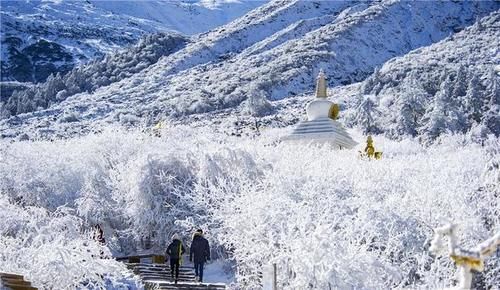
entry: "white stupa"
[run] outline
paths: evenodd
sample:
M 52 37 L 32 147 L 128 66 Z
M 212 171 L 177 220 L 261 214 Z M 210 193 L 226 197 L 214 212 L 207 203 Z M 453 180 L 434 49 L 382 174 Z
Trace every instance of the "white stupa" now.
M 336 121 L 339 111 L 338 105 L 326 99 L 327 93 L 325 74 L 321 70 L 317 78 L 316 94 L 316 98 L 306 106 L 307 117 L 307 121 L 301 121 L 289 136 L 286 137 L 282 140 L 289 141 L 300 141 L 308 143 L 327 143 L 338 149 L 350 149 L 358 144 L 350 136 L 338 121 Z

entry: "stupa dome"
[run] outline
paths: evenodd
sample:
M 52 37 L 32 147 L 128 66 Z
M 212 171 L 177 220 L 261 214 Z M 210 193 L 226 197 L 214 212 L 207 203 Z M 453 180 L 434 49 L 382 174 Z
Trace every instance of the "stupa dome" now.
M 307 104 L 306 109 L 307 117 L 309 121 L 318 119 L 319 118 L 329 118 L 329 116 L 331 108 L 334 104 L 334 103 L 325 99 L 317 99 Z

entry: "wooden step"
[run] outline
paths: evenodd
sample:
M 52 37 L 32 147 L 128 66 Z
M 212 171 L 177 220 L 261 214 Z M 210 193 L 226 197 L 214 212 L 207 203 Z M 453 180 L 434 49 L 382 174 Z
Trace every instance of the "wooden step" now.
M 24 280 L 24 276 L 18 274 L 8 273 L 0 272 L 0 277 L 12 278 L 15 279 Z
M 8 278 L 2 277 L 1 279 L 3 283 L 3 285 L 13 284 L 20 285 L 31 286 L 31 282 L 23 280 Z
M 33 287 L 29 281 L 24 280 L 24 276 L 17 274 L 0 272 L 0 276 L 1 284 L 4 288 L 14 290 L 35 290 L 38 288 Z
M 38 289 L 30 285 L 19 284 L 15 283 L 3 283 L 3 287 L 8 288 L 6 289 L 19 290 L 36 290 Z

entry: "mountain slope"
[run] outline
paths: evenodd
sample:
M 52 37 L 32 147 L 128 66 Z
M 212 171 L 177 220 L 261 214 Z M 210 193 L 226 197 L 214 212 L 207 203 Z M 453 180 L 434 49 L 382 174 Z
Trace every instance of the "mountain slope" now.
M 408 2 L 388 1 L 372 3 L 341 2 L 275 1 L 261 7 L 227 25 L 198 36 L 182 50 L 161 59 L 157 63 L 127 79 L 99 89 L 91 94 L 81 94 L 70 97 L 66 101 L 47 110 L 12 118 L 2 124 L 5 136 L 18 135 L 21 128 L 33 128 L 36 135 L 71 134 L 75 132 L 87 131 L 100 124 L 119 122 L 126 124 L 152 124 L 163 118 L 176 118 L 183 115 L 211 111 L 239 106 L 242 102 L 254 112 L 265 113 L 268 108 L 265 99 L 277 99 L 309 91 L 314 83 L 313 78 L 320 67 L 330 76 L 329 85 L 347 84 L 364 79 L 374 68 L 392 57 L 403 54 L 417 47 L 437 41 L 473 22 L 475 18 L 497 9 L 500 4 L 496 2 Z M 67 114 L 76 114 L 78 122 L 61 122 Z
M 393 138 L 422 135 L 422 139 L 430 141 L 445 132 L 464 133 L 472 129 L 475 137 L 483 138 L 488 134 L 500 135 L 500 62 L 500 12 L 494 12 L 467 29 L 431 46 L 416 50 L 404 56 L 390 60 L 362 83 L 355 88 L 356 97 L 352 98 L 349 106 L 353 109 L 348 115 L 348 122 L 361 127 L 368 133 L 384 133 Z M 366 107 L 371 101 L 374 106 Z
M 254 8 L 263 5 L 263 1 L 168 1 L 164 0 L 152 1 L 2 1 L 1 19 L 2 35 L 1 39 L 2 45 L 1 59 L 2 81 L 11 80 L 26 82 L 42 82 L 52 73 L 68 71 L 76 65 L 134 43 L 142 36 L 148 33 L 174 31 L 186 34 L 200 33 L 224 24 Z
M 107 55 L 102 59 L 95 60 L 80 66 L 63 75 L 59 74 L 49 76 L 45 83 L 36 85 L 14 93 L 9 97 L 4 95 L 0 100 L 4 105 L 0 109 L 0 117 L 4 117 L 8 116 L 37 110 L 40 108 L 46 108 L 52 104 L 60 102 L 72 95 L 83 92 L 92 92 L 99 88 L 129 77 L 134 74 L 139 72 L 158 61 L 162 57 L 173 53 L 184 47 L 188 41 L 186 37 L 172 33 L 156 33 L 145 36 L 136 44 L 123 51 Z

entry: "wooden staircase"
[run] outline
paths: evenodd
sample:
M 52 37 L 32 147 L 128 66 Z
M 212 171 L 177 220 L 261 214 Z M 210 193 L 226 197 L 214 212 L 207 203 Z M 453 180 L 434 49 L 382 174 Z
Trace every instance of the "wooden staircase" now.
M 7 273 L 0 273 L 0 289 L 22 290 L 37 290 L 37 288 L 33 287 L 29 281 L 24 280 L 24 276 L 15 274 Z
M 179 271 L 179 279 L 177 284 L 172 279 L 170 268 L 168 265 L 162 264 L 131 263 L 127 263 L 127 267 L 132 270 L 135 274 L 139 275 L 144 284 L 146 289 L 153 289 L 168 290 L 181 289 L 186 290 L 190 289 L 195 290 L 222 290 L 226 289 L 225 284 L 203 283 L 196 282 L 194 273 L 192 269 L 193 268 L 180 266 Z

